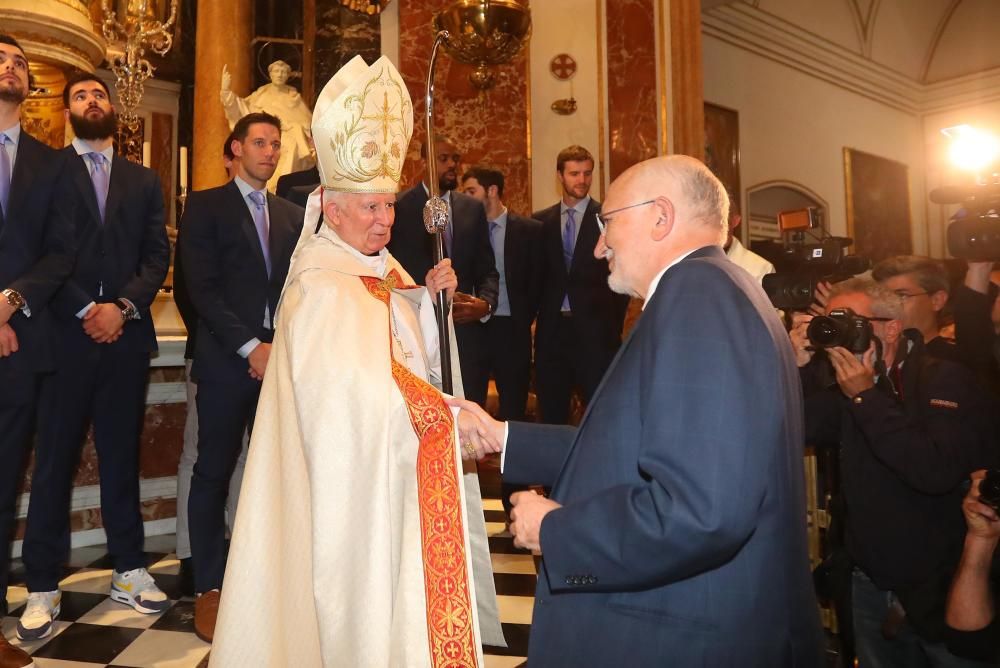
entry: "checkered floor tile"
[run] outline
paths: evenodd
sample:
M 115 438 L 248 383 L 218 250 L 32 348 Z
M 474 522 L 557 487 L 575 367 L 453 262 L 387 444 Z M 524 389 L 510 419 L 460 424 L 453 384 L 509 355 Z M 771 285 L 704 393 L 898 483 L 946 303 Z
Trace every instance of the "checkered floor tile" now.
M 36 668 L 198 668 L 207 665 L 210 646 L 197 638 L 193 631 L 194 599 L 179 597 L 179 562 L 173 553 L 174 535 L 148 538 L 146 544 L 149 568 L 158 585 L 174 602 L 170 609 L 157 615 L 145 615 L 108 599 L 112 565 L 104 548 L 87 547 L 74 550 L 60 586 L 63 593 L 60 614 L 50 637 L 34 642 L 23 642 L 16 639 L 15 628 L 26 599 L 23 568 L 18 560 L 14 562 L 7 597 L 11 615 L 2 619 L 2 632 L 11 642 L 33 655 Z M 531 554 L 513 547 L 510 537 L 503 534 L 503 511 L 499 500 L 486 498 L 484 504 L 500 610 L 508 648 L 485 647 L 486 668 L 515 668 L 525 660 L 536 576 L 534 561 Z

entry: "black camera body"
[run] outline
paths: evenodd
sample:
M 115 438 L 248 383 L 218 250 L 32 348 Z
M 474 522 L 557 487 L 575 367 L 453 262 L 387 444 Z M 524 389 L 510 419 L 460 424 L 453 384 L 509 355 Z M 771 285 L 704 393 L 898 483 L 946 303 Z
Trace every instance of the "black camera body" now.
M 866 317 L 857 315 L 851 308 L 833 309 L 827 316 L 816 316 L 809 323 L 807 330 L 807 336 L 814 349 L 823 349 L 835 347 L 842 347 L 853 353 L 860 354 L 868 350 L 874 337 L 871 321 Z
M 995 511 L 1000 512 L 1000 470 L 994 469 L 988 469 L 985 478 L 980 482 L 979 491 L 979 500 L 986 505 L 992 507 Z
M 974 262 L 1000 261 L 1000 185 L 995 174 L 990 182 L 981 182 L 971 186 L 945 186 L 931 191 L 930 198 L 932 202 L 940 204 L 959 204 L 963 207 L 952 219 L 947 231 L 948 251 L 954 257 Z
M 775 308 L 787 310 L 806 310 L 813 302 L 817 284 L 822 281 L 834 283 L 870 269 L 870 262 L 865 258 L 855 255 L 846 255 L 843 250 L 852 243 L 852 239 L 840 237 L 828 237 L 817 243 L 794 243 L 783 248 L 779 254 L 768 258 L 776 265 L 777 272 L 764 277 L 762 283 L 764 289 Z

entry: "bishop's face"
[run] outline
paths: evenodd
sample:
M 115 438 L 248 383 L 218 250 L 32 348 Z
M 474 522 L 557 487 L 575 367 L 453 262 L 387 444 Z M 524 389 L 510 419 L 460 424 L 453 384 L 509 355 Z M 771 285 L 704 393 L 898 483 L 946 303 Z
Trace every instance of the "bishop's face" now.
M 342 240 L 356 250 L 366 255 L 376 254 L 386 246 L 391 237 L 391 228 L 394 222 L 396 194 L 391 193 L 347 193 L 335 196 L 323 205 L 326 216 L 332 226 Z M 330 195 L 324 192 L 325 197 Z
M 13 44 L 0 43 L 0 100 L 20 105 L 28 95 L 29 83 L 29 77 L 28 62 L 23 52 Z

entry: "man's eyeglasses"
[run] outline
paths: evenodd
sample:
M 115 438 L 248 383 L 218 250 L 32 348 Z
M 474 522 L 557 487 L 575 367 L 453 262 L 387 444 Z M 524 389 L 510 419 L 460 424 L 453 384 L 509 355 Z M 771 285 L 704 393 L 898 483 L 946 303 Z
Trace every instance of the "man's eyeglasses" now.
M 901 289 L 902 290 L 895 290 L 894 293 L 896 295 L 900 298 L 904 300 L 908 298 L 931 294 L 926 291 L 916 292 L 910 293 L 906 291 Z
M 599 229 L 601 235 L 604 235 L 607 227 L 610 224 L 612 215 L 625 210 L 629 209 L 654 203 L 657 200 L 653 199 L 622 207 L 606 212 L 596 214 L 596 219 Z

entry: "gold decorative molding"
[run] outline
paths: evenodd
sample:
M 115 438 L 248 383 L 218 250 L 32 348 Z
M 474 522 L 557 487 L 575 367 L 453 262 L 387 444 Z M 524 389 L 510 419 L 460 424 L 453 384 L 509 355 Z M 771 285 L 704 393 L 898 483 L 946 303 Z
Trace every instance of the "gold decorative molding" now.
M 673 109 L 674 115 L 674 153 L 688 155 L 700 160 L 704 159 L 704 114 L 703 103 L 704 97 L 700 2 L 696 0 L 670 0 L 670 35 Z
M 8 0 L 0 10 L 0 22 L 4 27 L 4 31 L 17 36 L 30 60 L 34 62 L 40 60 L 53 65 L 90 71 L 105 58 L 106 42 L 94 29 L 87 6 L 78 0 Z

